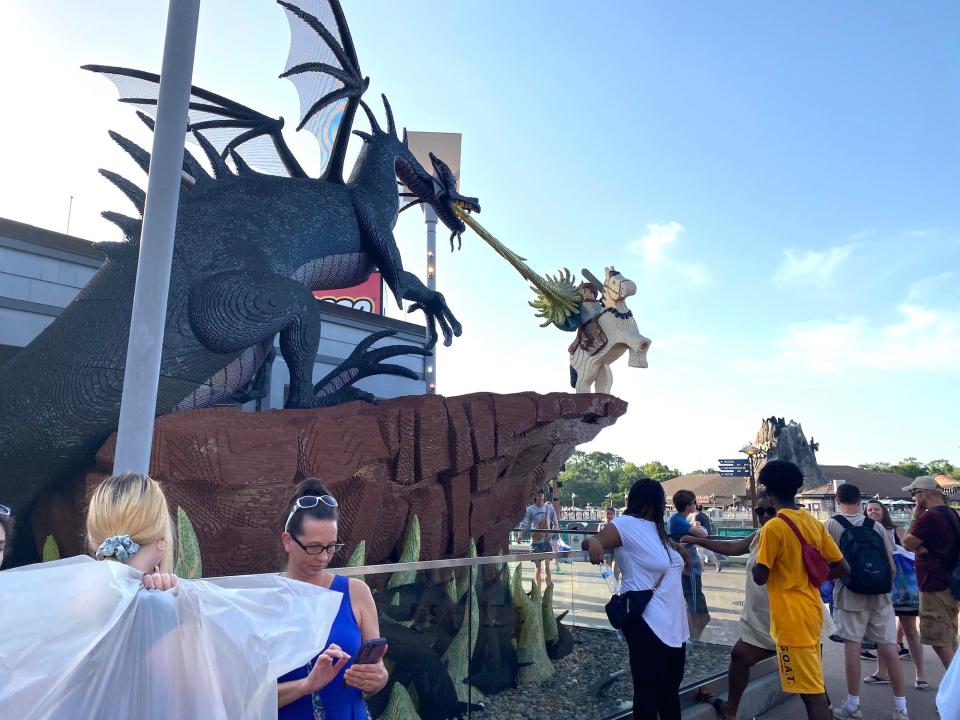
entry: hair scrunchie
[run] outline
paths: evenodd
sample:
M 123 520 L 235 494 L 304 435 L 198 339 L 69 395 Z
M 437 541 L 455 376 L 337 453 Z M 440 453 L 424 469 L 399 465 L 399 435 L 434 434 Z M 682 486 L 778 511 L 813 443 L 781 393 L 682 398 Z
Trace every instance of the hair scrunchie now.
M 139 551 L 140 545 L 133 541 L 129 535 L 123 534 L 109 537 L 101 543 L 96 553 L 96 559 L 101 560 L 112 557 L 121 562 L 126 562 L 133 555 Z

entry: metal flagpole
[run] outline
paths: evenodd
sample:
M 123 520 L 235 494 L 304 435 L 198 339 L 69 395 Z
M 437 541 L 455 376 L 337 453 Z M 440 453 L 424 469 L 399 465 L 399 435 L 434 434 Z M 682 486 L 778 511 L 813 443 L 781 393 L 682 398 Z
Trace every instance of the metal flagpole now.
M 114 472 L 132 471 L 146 473 L 149 468 L 174 240 L 189 101 L 195 50 L 200 0 L 170 0 L 169 4 L 156 118 L 125 367 Z
M 433 207 L 427 203 L 423 205 L 426 228 L 427 262 L 427 288 L 436 292 L 436 232 L 438 217 Z M 425 359 L 425 378 L 428 394 L 434 394 L 436 390 L 436 378 L 437 356 L 435 347 L 433 356 Z

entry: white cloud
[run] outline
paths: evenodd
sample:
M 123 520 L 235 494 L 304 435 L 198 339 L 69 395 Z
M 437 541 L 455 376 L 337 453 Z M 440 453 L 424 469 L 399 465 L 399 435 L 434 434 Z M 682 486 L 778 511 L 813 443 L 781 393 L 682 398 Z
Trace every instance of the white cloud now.
M 663 251 L 666 246 L 675 242 L 678 236 L 687 230 L 683 225 L 675 221 L 671 221 L 664 223 L 648 223 L 642 235 L 631 244 L 632 248 L 640 251 L 649 263 L 655 263 L 663 259 Z
M 836 272 L 846 261 L 856 247 L 856 242 L 845 245 L 835 246 L 823 251 L 816 251 L 812 250 L 800 251 L 790 248 L 783 251 L 784 259 L 775 274 L 776 279 L 783 281 L 824 285 L 830 281 Z
M 689 284 L 702 285 L 709 281 L 709 274 L 707 268 L 699 264 L 681 262 L 669 256 L 668 247 L 676 244 L 680 235 L 686 232 L 686 228 L 677 221 L 648 223 L 640 237 L 628 244 L 630 249 L 641 254 L 646 262 L 645 266 L 648 271 L 655 268 L 658 274 L 673 273 L 686 279 Z
M 923 372 L 946 372 L 960 370 L 960 311 L 904 303 L 899 306 L 897 319 L 887 324 L 872 323 L 864 318 L 843 318 L 831 321 L 789 327 L 777 343 L 780 353 L 772 360 L 771 367 L 793 362 L 815 372 L 830 373 L 864 370 Z

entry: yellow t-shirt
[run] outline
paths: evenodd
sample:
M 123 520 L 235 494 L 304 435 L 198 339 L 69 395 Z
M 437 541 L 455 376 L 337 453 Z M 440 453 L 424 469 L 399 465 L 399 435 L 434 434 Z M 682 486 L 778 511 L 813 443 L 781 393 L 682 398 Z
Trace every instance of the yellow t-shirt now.
M 818 588 L 812 585 L 803 566 L 800 542 L 790 527 L 780 518 L 774 518 L 765 524 L 761 531 L 756 563 L 765 565 L 771 570 L 767 584 L 771 614 L 771 636 L 780 645 L 801 647 L 819 644 L 823 615 L 823 604 Z M 791 519 L 808 542 L 819 550 L 828 563 L 842 560 L 841 552 L 822 524 L 806 511 L 788 509 L 780 511 Z

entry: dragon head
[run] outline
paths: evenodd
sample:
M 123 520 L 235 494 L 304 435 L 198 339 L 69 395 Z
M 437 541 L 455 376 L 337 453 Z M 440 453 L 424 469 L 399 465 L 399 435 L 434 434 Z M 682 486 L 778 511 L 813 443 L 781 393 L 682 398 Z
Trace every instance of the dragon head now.
M 481 212 L 478 198 L 461 195 L 456 188 L 456 177 L 447 164 L 433 154 L 429 154 L 434 173 L 429 173 L 409 149 L 407 132 L 404 128 L 402 140 L 398 137 L 391 107 L 386 97 L 382 95 L 387 121 L 387 131 L 382 130 L 374 114 L 367 104 L 361 100 L 360 105 L 365 112 L 371 125 L 371 134 L 355 130 L 354 133 L 369 143 L 386 143 L 390 145 L 390 151 L 395 157 L 394 162 L 397 178 L 410 191 L 403 195 L 410 200 L 400 211 L 426 202 L 434 209 L 438 218 L 451 232 L 450 240 L 452 251 L 454 238 L 459 240 L 466 227 L 457 214 L 456 207 L 466 212 Z

